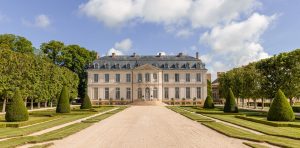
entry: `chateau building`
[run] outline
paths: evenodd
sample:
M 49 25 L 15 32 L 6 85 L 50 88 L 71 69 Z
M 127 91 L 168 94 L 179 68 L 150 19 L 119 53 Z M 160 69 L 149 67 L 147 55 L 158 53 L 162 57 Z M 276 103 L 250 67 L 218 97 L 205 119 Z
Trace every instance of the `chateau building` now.
M 111 100 L 117 101 L 118 100 L 134 102 L 134 101 L 143 100 L 147 101 L 156 100 L 167 102 L 171 100 L 191 100 L 203 102 L 207 95 L 207 87 L 206 76 L 207 70 L 204 63 L 199 58 L 198 53 L 196 53 L 196 57 L 188 56 L 181 53 L 175 56 L 165 55 L 142 56 L 135 54 L 127 56 L 119 56 L 112 52 L 112 55 L 99 58 L 93 62 L 87 71 L 88 75 L 88 82 L 87 86 L 88 94 L 93 103 L 95 104 L 100 101 Z

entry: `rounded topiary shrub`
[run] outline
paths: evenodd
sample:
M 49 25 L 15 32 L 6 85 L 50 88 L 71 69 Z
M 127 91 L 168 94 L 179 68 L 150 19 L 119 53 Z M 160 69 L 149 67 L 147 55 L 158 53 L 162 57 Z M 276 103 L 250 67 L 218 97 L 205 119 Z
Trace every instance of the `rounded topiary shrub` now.
M 267 118 L 267 120 L 272 121 L 293 121 L 295 118 L 294 112 L 293 112 L 292 108 L 287 100 L 287 99 L 282 91 L 279 89 L 274 99 L 271 104 L 271 106 L 268 113 Z
M 21 97 L 20 91 L 17 88 L 11 102 L 6 111 L 5 117 L 6 121 L 10 122 L 27 121 L 29 117 L 27 109 L 24 105 L 24 102 L 22 98 Z
M 62 89 L 60 96 L 58 100 L 58 103 L 56 108 L 56 112 L 59 113 L 69 113 L 70 111 L 69 95 L 69 91 L 68 91 L 67 87 L 64 86 Z
M 206 98 L 206 100 L 205 100 L 203 108 L 209 109 L 213 109 L 214 107 L 214 105 L 212 97 L 208 95 Z
M 82 101 L 80 108 L 81 109 L 91 109 L 92 107 L 92 106 L 89 96 L 86 94 Z
M 231 89 L 229 87 L 228 95 L 227 95 L 225 104 L 223 112 L 224 110 L 224 112 L 233 113 L 238 113 L 238 108 L 236 104 L 235 97 Z

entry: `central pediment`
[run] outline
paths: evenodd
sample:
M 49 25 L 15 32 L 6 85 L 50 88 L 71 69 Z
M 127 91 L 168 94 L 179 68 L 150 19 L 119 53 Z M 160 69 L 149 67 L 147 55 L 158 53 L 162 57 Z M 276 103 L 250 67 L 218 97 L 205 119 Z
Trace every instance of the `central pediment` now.
M 140 66 L 139 66 L 134 69 L 135 70 L 161 70 L 161 69 L 149 64 L 145 64 Z

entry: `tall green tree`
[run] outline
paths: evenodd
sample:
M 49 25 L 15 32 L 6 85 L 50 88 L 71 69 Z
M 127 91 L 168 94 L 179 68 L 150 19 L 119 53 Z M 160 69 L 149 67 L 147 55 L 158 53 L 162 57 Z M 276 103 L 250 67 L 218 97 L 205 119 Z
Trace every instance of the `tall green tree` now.
M 0 35 L 0 50 L 7 49 L 9 49 L 17 52 L 24 53 L 33 53 L 34 49 L 31 42 L 25 38 L 20 36 L 18 36 L 11 34 L 4 34 Z
M 229 88 L 228 95 L 227 95 L 225 104 L 223 112 L 224 111 L 226 113 L 236 113 L 238 112 L 238 108 L 235 101 L 235 97 L 231 89 L 232 88 Z
M 59 113 L 69 113 L 70 111 L 70 105 L 69 100 L 70 102 L 69 97 L 70 99 L 69 95 L 69 91 L 65 85 L 62 89 L 58 102 L 56 109 L 56 112 Z
M 40 48 L 44 54 L 46 54 L 47 57 L 51 59 L 53 63 L 57 65 L 61 65 L 62 64 L 62 60 L 63 60 L 61 56 L 62 52 L 65 47 L 64 43 L 59 41 L 52 40 L 47 43 L 42 43 L 40 47 Z
M 15 93 L 9 106 L 6 112 L 5 117 L 6 121 L 10 122 L 27 121 L 29 117 L 27 109 L 24 105 L 24 103 L 20 93 L 19 89 L 16 89 Z

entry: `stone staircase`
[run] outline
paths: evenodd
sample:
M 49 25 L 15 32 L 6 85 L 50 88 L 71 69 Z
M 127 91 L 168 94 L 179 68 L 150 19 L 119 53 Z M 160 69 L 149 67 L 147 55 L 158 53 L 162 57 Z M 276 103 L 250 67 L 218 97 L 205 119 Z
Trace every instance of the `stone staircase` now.
M 134 102 L 129 105 L 138 106 L 166 106 L 166 104 L 160 101 L 149 101 L 135 100 Z

